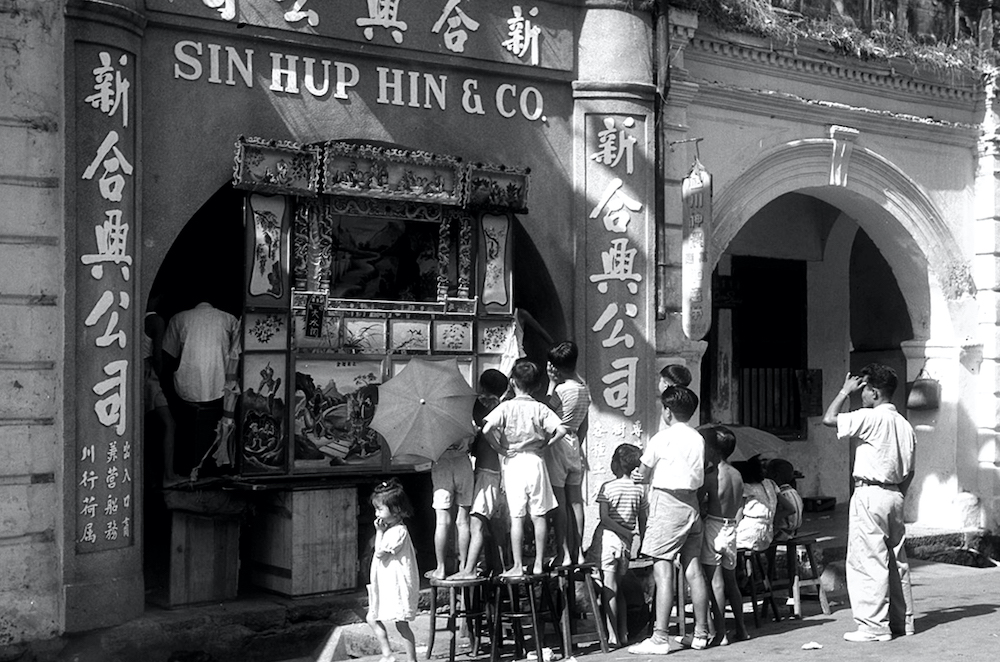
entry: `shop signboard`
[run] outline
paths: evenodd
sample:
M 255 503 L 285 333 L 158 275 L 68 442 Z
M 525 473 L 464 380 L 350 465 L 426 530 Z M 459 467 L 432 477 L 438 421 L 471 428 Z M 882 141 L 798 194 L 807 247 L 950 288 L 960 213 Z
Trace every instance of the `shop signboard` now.
M 136 155 L 134 99 L 135 54 L 121 49 L 80 42 L 75 52 L 76 128 L 75 206 L 76 214 L 75 298 L 78 307 L 75 363 L 81 401 L 76 408 L 75 517 L 75 549 L 79 554 L 133 546 L 135 533 L 135 451 L 140 432 L 137 426 L 137 375 L 142 375 L 142 366 L 135 363 L 139 338 L 135 336 L 135 301 Z
M 262 27 L 401 50 L 412 50 L 454 57 L 571 72 L 574 65 L 574 33 L 575 7 L 549 2 L 511 2 L 507 0 L 326 0 L 146 0 L 147 9 L 170 14 L 192 16 L 229 24 L 235 29 L 247 26 Z

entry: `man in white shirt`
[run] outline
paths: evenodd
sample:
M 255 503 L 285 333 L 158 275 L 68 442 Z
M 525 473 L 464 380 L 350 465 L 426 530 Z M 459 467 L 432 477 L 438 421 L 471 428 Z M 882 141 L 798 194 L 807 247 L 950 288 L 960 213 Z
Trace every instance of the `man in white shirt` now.
M 216 426 L 222 415 L 222 401 L 226 379 L 226 362 L 233 340 L 238 337 L 240 326 L 236 317 L 202 301 L 193 308 L 174 315 L 170 321 L 163 339 L 163 352 L 173 358 L 175 367 L 172 382 L 177 398 L 177 435 L 173 465 L 176 472 L 183 476 L 188 475 L 214 441 Z
M 823 419 L 824 425 L 837 428 L 838 439 L 853 438 L 855 457 L 853 473 L 855 489 L 850 502 L 847 571 L 848 592 L 857 629 L 843 635 L 847 641 L 860 642 L 886 641 L 896 636 L 913 634 L 913 607 L 909 567 L 905 551 L 904 496 L 913 475 L 914 466 L 915 434 L 911 426 L 890 401 L 898 383 L 895 371 L 887 366 L 874 363 L 868 365 L 857 375 L 848 374 L 841 390 L 828 407 Z M 839 413 L 852 392 L 862 390 L 862 409 Z

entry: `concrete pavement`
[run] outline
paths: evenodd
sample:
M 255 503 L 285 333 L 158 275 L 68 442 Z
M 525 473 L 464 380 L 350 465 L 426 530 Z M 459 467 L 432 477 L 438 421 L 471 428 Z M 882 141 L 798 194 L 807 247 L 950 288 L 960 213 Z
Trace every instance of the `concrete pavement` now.
M 965 661 L 996 660 L 1000 652 L 1000 567 L 978 568 L 920 561 L 913 561 L 913 587 L 916 610 L 916 635 L 885 642 L 859 644 L 843 641 L 843 634 L 855 628 L 845 592 L 832 593 L 832 615 L 823 615 L 816 600 L 805 600 L 803 606 L 804 618 L 800 620 L 787 619 L 787 610 L 782 610 L 783 618 L 780 622 L 762 622 L 761 628 L 754 628 L 751 614 L 746 615 L 752 640 L 702 651 L 672 650 L 670 657 L 708 662 L 738 659 L 787 660 L 818 662 L 833 660 L 896 662 L 961 660 Z M 650 662 L 660 656 L 634 656 L 621 649 L 604 655 L 596 645 L 575 654 L 592 662 Z M 448 632 L 439 632 L 433 657 L 447 659 Z M 415 624 L 418 645 L 426 643 L 428 618 L 424 613 Z M 346 626 L 343 635 L 350 639 L 366 636 L 364 624 Z M 457 660 L 487 659 L 485 653 L 476 658 L 469 656 L 466 641 Z M 358 658 L 360 662 L 377 662 L 378 655 Z M 316 657 L 302 657 L 287 662 L 313 662 Z M 803 644 L 818 643 L 822 648 L 804 650 Z M 509 645 L 505 650 L 504 661 L 513 660 Z M 417 649 L 421 660 L 426 658 L 426 646 Z M 546 642 L 554 648 L 558 649 L 554 640 Z

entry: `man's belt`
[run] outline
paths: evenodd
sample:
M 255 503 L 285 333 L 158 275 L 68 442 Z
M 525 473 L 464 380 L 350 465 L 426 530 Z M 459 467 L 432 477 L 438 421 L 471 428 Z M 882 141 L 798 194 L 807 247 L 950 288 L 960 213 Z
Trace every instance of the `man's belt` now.
M 854 487 L 871 486 L 881 487 L 887 489 L 897 488 L 898 484 L 875 481 L 865 478 L 854 477 Z

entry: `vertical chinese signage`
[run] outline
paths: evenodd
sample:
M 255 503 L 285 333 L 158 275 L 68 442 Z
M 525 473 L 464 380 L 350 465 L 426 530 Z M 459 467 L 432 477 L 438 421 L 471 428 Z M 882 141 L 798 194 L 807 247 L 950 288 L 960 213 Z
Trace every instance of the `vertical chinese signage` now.
M 692 340 L 699 340 L 707 333 L 711 324 L 711 272 L 709 268 L 707 239 L 711 230 L 712 214 L 712 177 L 697 157 L 691 170 L 682 183 L 683 224 L 682 271 L 682 324 L 685 335 Z
M 589 444 L 595 456 L 611 453 L 617 444 L 625 441 L 638 442 L 642 431 L 641 419 L 648 413 L 645 400 L 640 401 L 651 360 L 648 338 L 650 331 L 647 268 L 650 247 L 648 218 L 652 195 L 650 191 L 650 158 L 648 152 L 647 119 L 644 115 L 587 113 L 586 118 L 586 244 L 587 275 L 586 282 L 586 327 L 588 335 L 587 377 L 599 414 L 592 419 Z
M 135 72 L 135 55 L 118 49 L 81 43 L 77 50 L 74 112 L 76 116 L 76 257 L 77 344 L 76 349 L 77 385 L 76 430 L 76 551 L 82 553 L 132 546 L 134 534 L 134 508 L 135 445 L 138 435 L 135 403 L 131 401 L 138 367 L 133 364 L 138 339 L 132 337 L 135 309 L 133 255 L 136 206 L 135 185 L 136 142 L 132 83 Z

